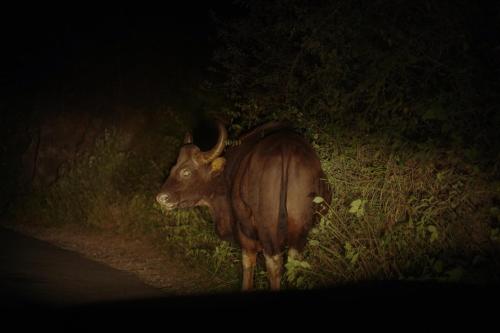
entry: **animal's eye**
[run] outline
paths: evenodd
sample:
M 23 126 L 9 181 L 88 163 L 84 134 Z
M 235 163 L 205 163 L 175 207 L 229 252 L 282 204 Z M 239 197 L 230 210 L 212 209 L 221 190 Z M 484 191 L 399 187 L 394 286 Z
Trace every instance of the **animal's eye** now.
M 181 177 L 186 178 L 190 177 L 191 175 L 191 171 L 189 169 L 185 168 L 181 170 L 180 173 Z

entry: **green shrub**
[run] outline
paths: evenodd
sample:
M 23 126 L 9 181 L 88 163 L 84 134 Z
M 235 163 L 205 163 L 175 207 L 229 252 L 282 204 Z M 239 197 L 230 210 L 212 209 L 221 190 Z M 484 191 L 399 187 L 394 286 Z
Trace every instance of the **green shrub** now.
M 162 229 L 162 235 L 164 235 L 166 249 L 171 253 L 175 253 L 184 259 L 203 268 L 214 281 L 214 286 L 215 290 L 238 290 L 239 286 L 239 276 L 241 273 L 241 254 L 240 249 L 227 242 L 220 240 L 216 235 L 214 225 L 205 209 L 199 208 L 179 210 L 167 213 L 169 223 L 165 224 Z
M 304 288 L 363 280 L 414 279 L 489 281 L 498 279 L 500 264 L 497 260 L 499 225 L 495 203 L 500 197 L 495 185 L 498 174 L 499 150 L 493 143 L 499 141 L 498 78 L 487 74 L 493 70 L 492 63 L 483 60 L 494 55 L 495 44 L 484 40 L 479 32 L 495 25 L 493 16 L 483 15 L 489 10 L 476 3 L 424 1 L 412 4 L 387 0 L 370 1 L 314 1 L 241 1 L 243 15 L 221 26 L 220 35 L 223 44 L 215 54 L 215 68 L 225 79 L 213 86 L 224 91 L 234 106 L 221 111 L 233 121 L 232 132 L 237 134 L 268 120 L 288 120 L 311 141 L 319 155 L 333 192 L 329 212 L 311 232 L 303 259 L 288 261 L 285 283 L 294 288 Z M 481 21 L 481 28 L 473 31 L 474 20 Z
M 494 54 L 490 44 L 479 44 L 467 18 L 482 11 L 475 2 L 429 1 L 410 3 L 385 0 L 370 1 L 319 1 L 311 5 L 307 0 L 241 2 L 249 11 L 221 30 L 222 47 L 216 54 L 214 68 L 224 76 L 224 81 L 208 84 L 217 91 L 206 93 L 204 103 L 216 107 L 221 90 L 229 102 L 219 111 L 232 121 L 230 131 L 234 135 L 269 120 L 290 120 L 312 143 L 319 155 L 333 192 L 333 201 L 328 203 L 330 210 L 311 231 L 303 258 L 288 261 L 284 285 L 290 288 L 305 288 L 367 280 L 404 279 L 429 279 L 451 281 L 498 281 L 500 263 L 497 259 L 500 245 L 500 189 L 498 185 L 499 155 L 496 143 L 499 139 L 498 78 L 486 59 Z M 171 112 L 154 116 L 154 125 L 137 136 L 138 150 L 120 151 L 124 133 L 110 129 L 100 138 L 94 150 L 82 157 L 50 187 L 38 191 L 24 201 L 21 214 L 27 219 L 56 224 L 72 222 L 129 232 L 150 232 L 161 236 L 165 249 L 203 266 L 222 288 L 236 289 L 241 272 L 239 249 L 217 239 L 212 223 L 205 210 L 199 208 L 162 215 L 153 199 L 177 155 L 184 128 Z M 267 288 L 264 266 L 260 261 L 255 277 L 257 288 Z M 179 94 L 179 105 L 193 102 Z
M 474 171 L 474 167 L 449 152 L 449 157 L 432 151 L 419 158 L 415 151 L 394 149 L 380 141 L 369 142 L 365 139 L 354 140 L 337 136 L 333 144 L 316 146 L 320 155 L 333 191 L 333 197 L 329 211 L 311 231 L 303 260 L 289 264 L 288 282 L 294 287 L 304 288 L 359 281 L 405 279 L 432 279 L 442 281 L 492 282 L 498 280 L 500 271 L 495 258 L 499 249 L 499 244 L 491 241 L 492 227 L 488 221 L 489 212 L 495 192 L 485 176 Z
M 217 238 L 214 226 L 208 214 L 201 209 L 180 210 L 164 214 L 154 199 L 177 156 L 180 140 L 184 131 L 183 126 L 177 123 L 173 114 L 169 113 L 165 114 L 160 113 L 153 118 L 157 126 L 150 126 L 147 131 L 135 133 L 136 148 L 123 150 L 123 143 L 129 134 L 115 128 L 107 129 L 97 140 L 93 149 L 80 156 L 72 166 L 64 169 L 61 176 L 51 186 L 39 189 L 27 196 L 15 210 L 18 219 L 46 225 L 63 225 L 69 223 L 83 224 L 89 227 L 99 229 L 109 229 L 119 233 L 137 235 L 148 234 L 159 240 L 157 245 L 165 251 L 199 266 L 213 282 L 214 290 L 239 287 L 240 253 L 238 249 Z M 166 117 L 170 122 L 164 122 Z
M 496 69 L 496 62 L 486 61 L 495 58 L 495 42 L 483 38 L 491 29 L 498 28 L 494 16 L 485 13 L 498 13 L 498 8 L 479 3 L 429 0 L 410 3 L 387 0 L 367 1 L 316 1 L 293 0 L 289 1 L 242 1 L 244 14 L 220 27 L 220 37 L 223 43 L 215 55 L 215 69 L 225 79 L 215 88 L 224 90 L 234 108 L 224 110 L 239 128 L 247 129 L 266 120 L 287 119 L 302 129 L 313 128 L 316 133 L 320 131 L 331 132 L 346 127 L 359 135 L 385 133 L 408 140 L 460 147 L 467 146 L 476 151 L 477 155 L 496 163 L 499 151 L 491 144 L 500 140 L 497 129 L 500 124 L 498 108 L 498 76 L 491 75 Z

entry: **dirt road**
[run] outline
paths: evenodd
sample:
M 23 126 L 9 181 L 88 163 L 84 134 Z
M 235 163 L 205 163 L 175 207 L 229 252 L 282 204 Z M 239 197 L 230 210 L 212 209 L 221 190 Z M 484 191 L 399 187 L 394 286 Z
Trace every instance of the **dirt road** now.
M 111 310 L 118 313 L 120 317 L 135 316 L 139 313 L 143 313 L 159 315 L 162 320 L 167 317 L 171 320 L 178 318 L 174 315 L 187 309 L 202 311 L 211 310 L 220 315 L 220 310 L 257 309 L 263 313 L 270 313 L 279 309 L 283 311 L 314 312 L 327 309 L 336 313 L 351 312 L 352 308 L 357 307 L 355 313 L 373 313 L 376 308 L 384 313 L 388 309 L 395 311 L 394 304 L 398 305 L 396 313 L 410 314 L 425 308 L 427 313 L 441 313 L 442 309 L 450 309 L 456 313 L 463 312 L 469 314 L 474 310 L 488 316 L 497 308 L 488 306 L 500 296 L 499 286 L 479 286 L 455 284 L 418 283 L 396 282 L 361 284 L 314 291 L 288 291 L 280 293 L 266 293 L 260 292 L 247 294 L 229 293 L 206 295 L 182 295 L 148 285 L 143 282 L 132 273 L 112 268 L 102 263 L 91 260 L 76 252 L 63 249 L 49 243 L 0 227 L 0 309 L 9 308 L 19 309 L 24 307 L 38 311 L 39 306 L 46 308 L 69 308 L 71 312 L 64 312 L 66 320 L 82 323 L 80 314 L 101 315 L 108 316 Z M 179 312 L 171 312 L 175 308 Z
M 0 307 L 19 307 L 32 305 L 57 306 L 79 305 L 105 301 L 117 301 L 160 297 L 166 295 L 161 291 L 145 284 L 132 274 L 127 272 L 114 269 L 100 263 L 88 259 L 77 253 L 59 248 L 46 242 L 35 239 L 4 228 L 0 228 Z

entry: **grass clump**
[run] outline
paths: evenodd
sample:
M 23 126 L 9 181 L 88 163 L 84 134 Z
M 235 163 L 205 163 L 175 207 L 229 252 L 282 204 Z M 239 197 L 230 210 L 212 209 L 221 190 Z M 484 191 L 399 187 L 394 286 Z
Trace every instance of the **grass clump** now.
M 383 137 L 349 135 L 349 131 L 337 131 L 331 134 L 306 133 L 319 155 L 333 192 L 333 199 L 329 206 L 329 211 L 310 232 L 308 243 L 301 260 L 288 260 L 284 288 L 308 288 L 372 280 L 422 280 L 484 282 L 499 281 L 498 251 L 500 243 L 498 198 L 500 194 L 498 185 L 490 181 L 488 173 L 467 160 L 459 151 L 431 148 Z M 154 123 L 171 125 L 154 127 L 138 132 L 133 145 L 124 150 L 123 142 L 128 134 L 115 128 L 106 130 L 98 139 L 93 149 L 80 156 L 74 164 L 65 168 L 56 182 L 29 195 L 16 210 L 18 219 L 49 225 L 62 225 L 68 223 L 82 223 L 92 228 L 113 230 L 121 233 L 154 235 L 161 249 L 199 267 L 213 283 L 213 291 L 239 290 L 241 272 L 240 251 L 238 247 L 218 239 L 208 212 L 203 207 L 164 213 L 153 199 L 176 159 L 182 130 L 174 121 L 161 122 L 161 113 Z M 256 273 L 256 288 L 268 289 L 264 264 L 260 261 Z
M 220 29 L 221 45 L 215 54 L 215 70 L 222 78 L 217 87 L 233 105 L 222 112 L 233 122 L 232 131 L 239 132 L 271 120 L 288 120 L 315 145 L 332 188 L 333 196 L 329 212 L 311 232 L 303 260 L 289 260 L 286 280 L 291 288 L 304 288 L 359 281 L 405 279 L 483 282 L 499 280 L 498 248 L 499 222 L 499 154 L 498 77 L 491 74 L 497 66 L 493 61 L 496 44 L 483 36 L 497 25 L 495 6 L 467 2 L 459 3 L 427 1 L 411 4 L 382 0 L 361 5 L 352 1 L 317 2 L 257 1 L 241 6 L 243 15 L 227 21 Z
M 92 150 L 81 155 L 71 167 L 65 166 L 61 172 L 61 176 L 50 186 L 37 189 L 24 201 L 21 216 L 24 220 L 29 219 L 44 224 L 82 223 L 89 226 L 113 229 L 119 231 L 132 227 L 139 228 L 150 221 L 156 220 L 152 205 L 154 198 L 154 184 L 159 184 L 163 176 L 161 172 L 157 171 L 153 160 L 142 160 L 142 156 L 138 156 L 136 152 L 122 149 L 121 144 L 124 134 L 115 128 L 104 130 L 103 135 L 98 138 Z M 176 145 L 176 139 L 166 136 L 163 141 L 172 145 Z M 141 169 L 145 173 L 141 176 L 137 176 Z M 175 158 L 170 151 L 170 159 Z
M 162 229 L 162 233 L 165 238 L 165 248 L 171 253 L 175 253 L 182 258 L 198 265 L 205 270 L 205 271 L 214 282 L 214 291 L 231 290 L 239 290 L 239 279 L 241 259 L 241 252 L 237 247 L 228 242 L 220 240 L 216 235 L 213 223 L 206 210 L 202 208 L 193 208 L 195 209 L 178 210 L 168 213 L 168 217 L 169 223 L 165 224 Z
M 189 263 L 198 267 L 205 273 L 214 291 L 232 289 L 237 285 L 240 255 L 237 248 L 217 238 L 213 224 L 208 214 L 200 208 L 164 213 L 154 199 L 175 161 L 185 128 L 171 111 L 163 111 L 152 115 L 150 123 L 144 130 L 138 130 L 130 141 L 130 133 L 115 127 L 106 129 L 97 139 L 93 148 L 81 154 L 72 165 L 64 165 L 59 178 L 50 186 L 39 188 L 30 193 L 11 210 L 15 220 L 44 226 L 62 226 L 69 223 L 81 224 L 97 230 L 104 229 L 127 235 L 149 235 L 156 239 L 158 248 Z
M 320 154 L 333 191 L 333 197 L 329 211 L 311 231 L 303 261 L 289 263 L 288 281 L 292 287 L 305 288 L 372 280 L 425 280 L 480 283 L 498 282 L 500 275 L 497 257 L 500 243 L 491 238 L 498 226 L 491 222 L 491 211 L 494 207 L 493 199 L 498 193 L 483 173 L 451 151 L 416 151 L 414 147 L 392 147 L 381 139 L 371 141 L 339 136 L 332 143 L 316 147 Z

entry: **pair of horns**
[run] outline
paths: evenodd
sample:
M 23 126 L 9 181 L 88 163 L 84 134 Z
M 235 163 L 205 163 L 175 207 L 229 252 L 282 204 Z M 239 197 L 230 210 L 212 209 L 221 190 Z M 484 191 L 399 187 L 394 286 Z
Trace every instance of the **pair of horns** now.
M 205 152 L 201 152 L 199 158 L 202 163 L 209 163 L 221 155 L 224 149 L 227 138 L 227 132 L 224 126 L 221 122 L 217 122 L 217 124 L 219 135 L 218 140 L 214 147 L 210 150 Z M 193 142 L 192 134 L 189 131 L 185 136 L 184 140 L 184 144 L 192 144 Z

